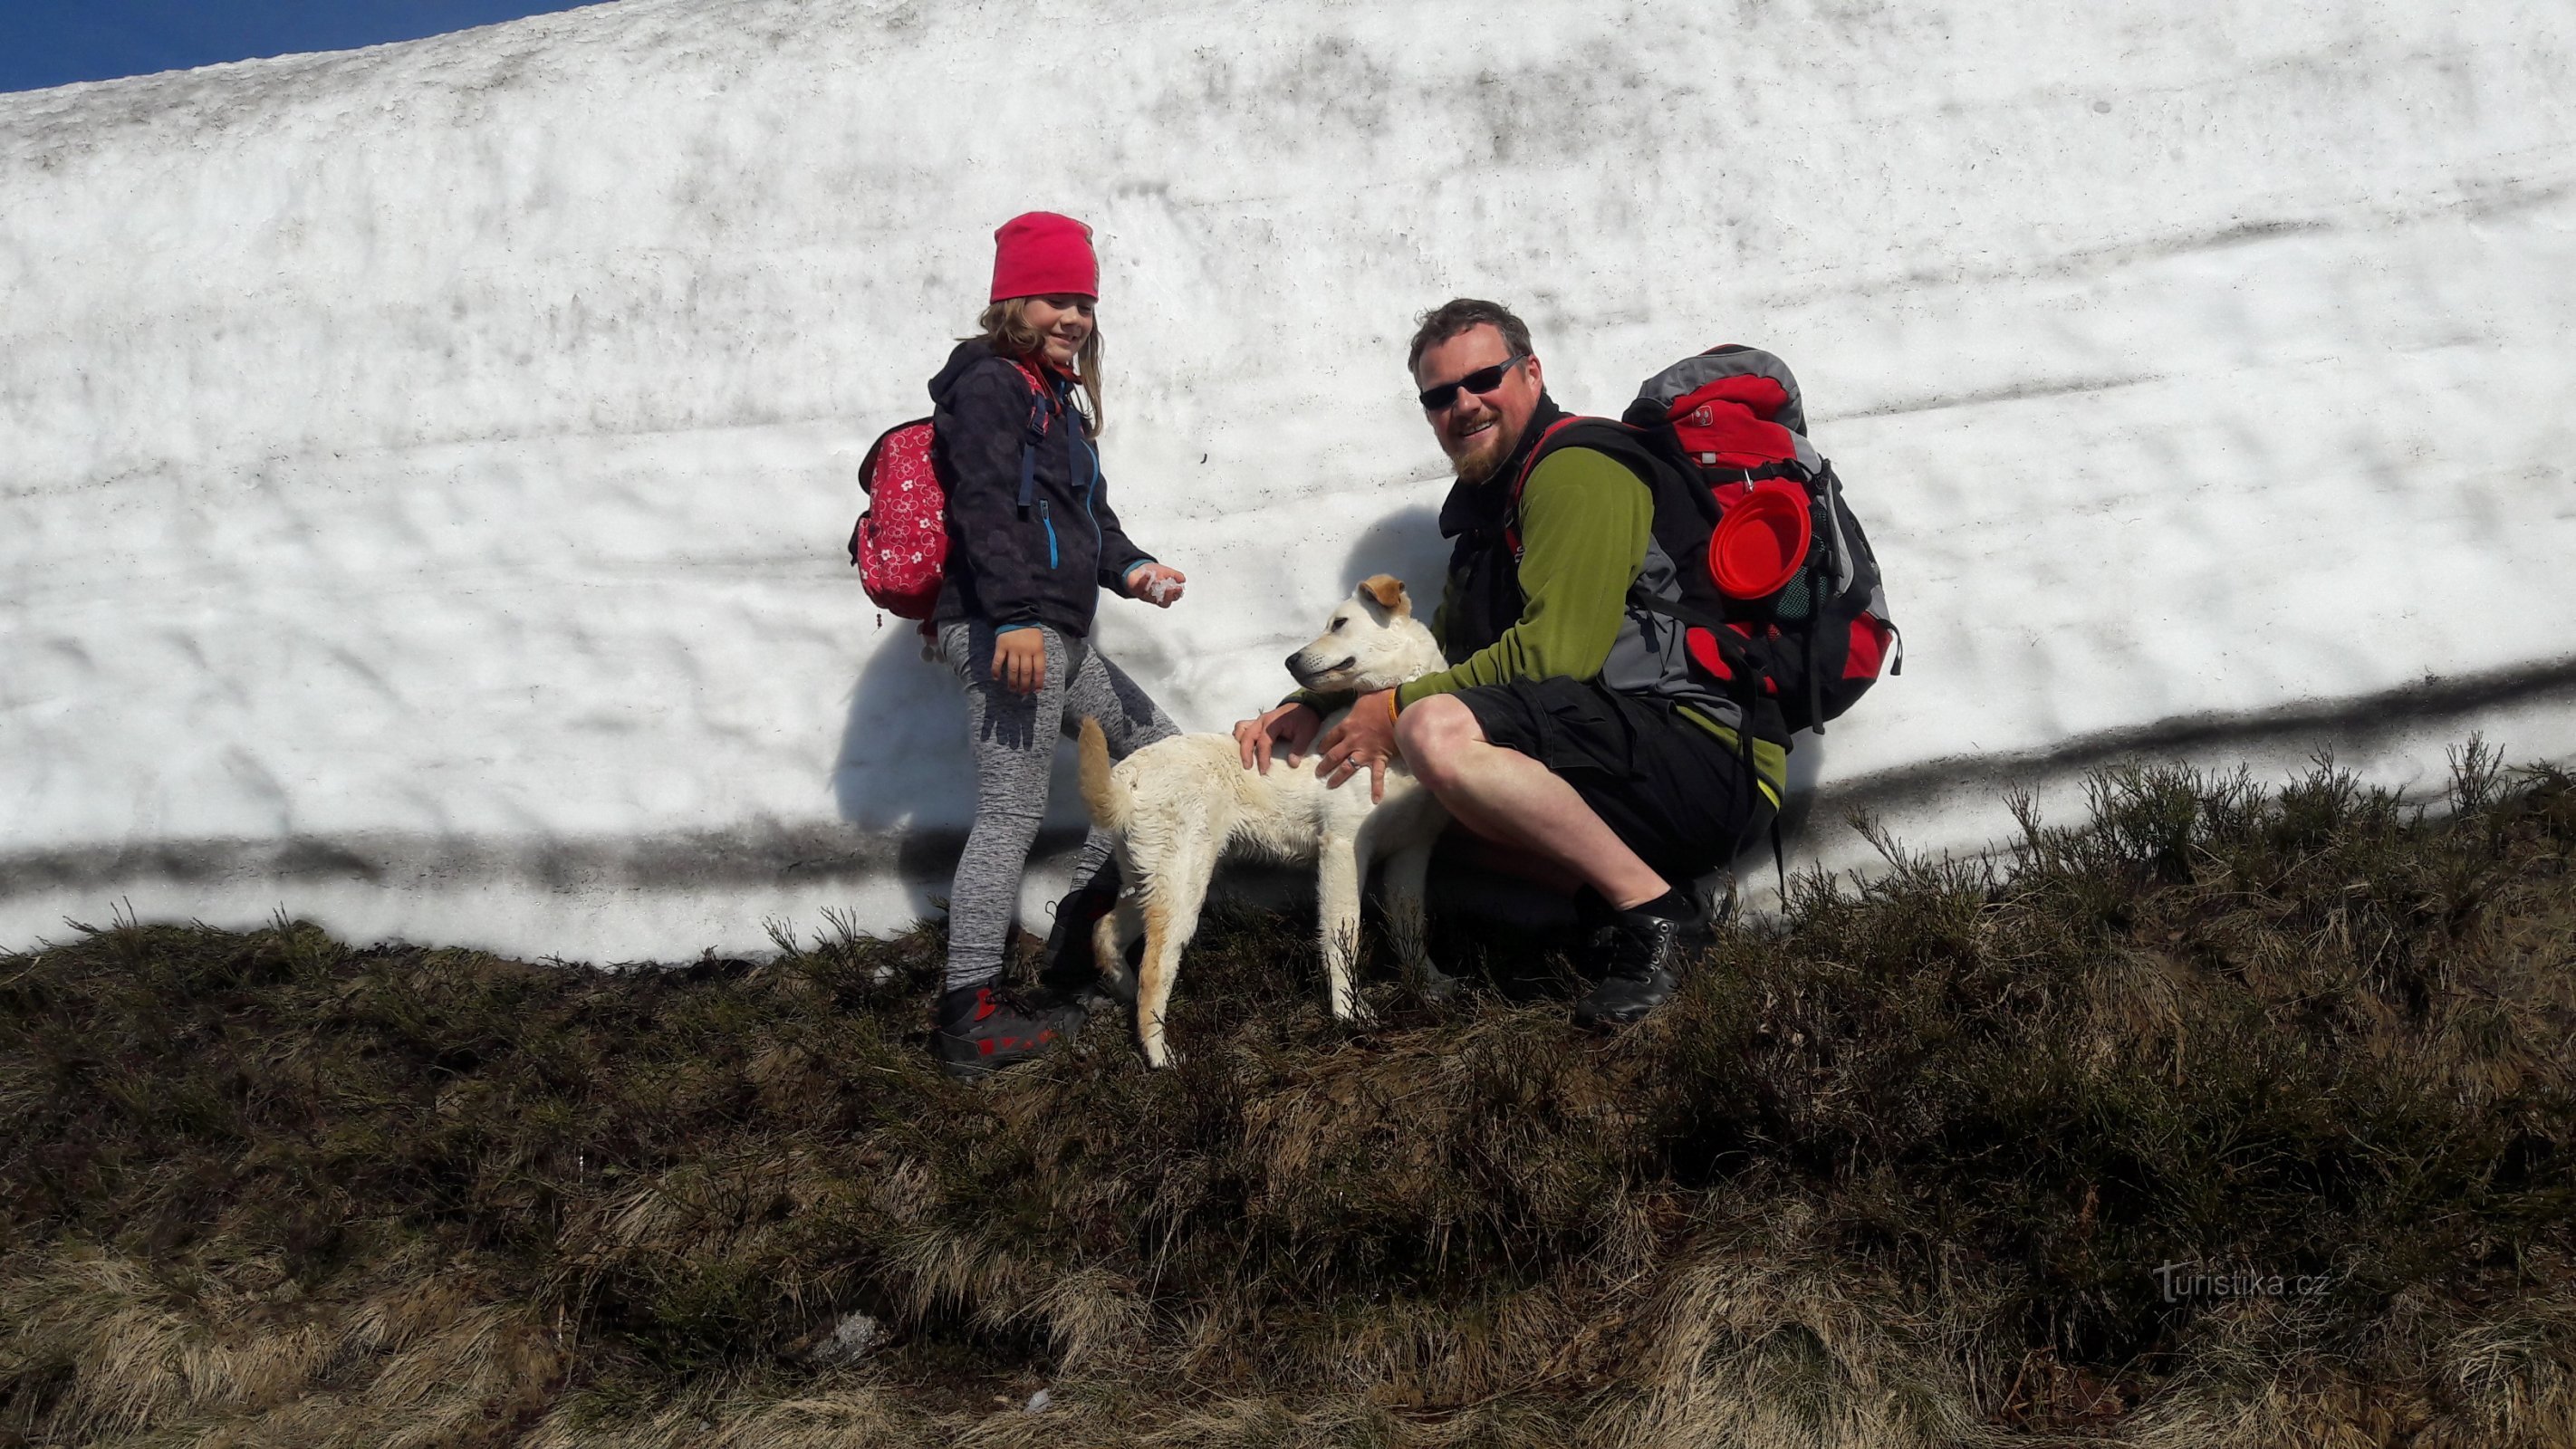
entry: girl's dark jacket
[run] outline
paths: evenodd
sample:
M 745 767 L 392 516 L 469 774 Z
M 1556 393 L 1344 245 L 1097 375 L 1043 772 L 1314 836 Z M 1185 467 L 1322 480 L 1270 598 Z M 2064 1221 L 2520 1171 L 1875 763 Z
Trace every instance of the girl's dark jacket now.
M 1068 379 L 1041 366 L 1053 398 L 1041 401 L 1021 367 L 977 339 L 961 343 L 930 385 L 936 450 L 947 480 L 947 523 L 951 546 L 933 619 L 940 623 L 977 617 L 1003 628 L 1044 623 L 1076 637 L 1088 635 L 1100 588 L 1125 596 L 1124 576 L 1152 557 L 1127 539 L 1107 501 L 1097 457 Z M 1045 409 L 1045 428 L 1035 447 L 1027 507 L 1021 506 L 1024 443 L 1032 437 L 1035 411 Z

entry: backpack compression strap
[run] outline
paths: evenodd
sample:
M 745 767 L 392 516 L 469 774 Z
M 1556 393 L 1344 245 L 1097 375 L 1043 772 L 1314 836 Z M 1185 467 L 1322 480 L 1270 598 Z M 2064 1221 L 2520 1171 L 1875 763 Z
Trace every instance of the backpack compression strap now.
M 1023 361 L 1014 361 L 1015 365 L 1034 391 L 1030 420 L 1023 445 L 1017 506 L 1023 513 L 1032 506 L 1034 499 L 1034 469 L 1037 446 L 1044 438 L 1053 415 L 1062 409 L 1062 401 L 1036 370 Z
M 1765 672 L 1749 651 L 1743 638 L 1722 617 L 1682 603 L 1632 590 L 1630 601 L 1636 606 L 1684 624 L 1697 626 L 1708 634 L 1731 675 L 1728 692 L 1738 708 L 1737 737 L 1739 762 L 1748 786 L 1762 791 L 1753 748 L 1754 738 L 1753 721 Z M 1769 835 L 1783 901 L 1786 897 L 1785 855 L 1778 825 L 1779 802 L 1775 800 Z

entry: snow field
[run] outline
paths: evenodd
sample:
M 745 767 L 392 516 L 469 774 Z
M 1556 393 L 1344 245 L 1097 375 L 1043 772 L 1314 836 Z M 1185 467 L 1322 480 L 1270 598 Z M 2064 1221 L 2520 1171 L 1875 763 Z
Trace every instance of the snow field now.
M 1222 728 L 1286 688 L 1279 662 L 1358 576 L 1386 569 L 1433 589 L 1442 470 L 1400 366 L 1413 314 L 1463 292 L 1523 309 L 1560 401 L 1610 412 L 1659 364 L 1724 339 L 1788 357 L 1886 564 L 1909 667 L 1796 759 L 1819 792 L 1792 862 L 1863 863 L 1840 810 L 1874 808 L 1914 847 L 1971 849 L 2003 832 L 1997 782 L 2023 779 L 2064 819 L 2080 766 L 2127 739 L 2282 772 L 2320 742 L 2382 781 L 2437 786 L 2444 746 L 2477 727 L 2517 758 L 2576 755 L 2573 428 L 2558 404 L 2576 373 L 2576 16 L 2503 4 L 2053 8 L 2018 0 L 1969 13 L 1687 4 L 1435 6 L 624 2 L 426 41 L 0 97 L 0 943 L 20 945 L 107 910 L 254 921 L 281 904 L 343 930 L 611 960 L 757 948 L 764 918 L 815 928 L 826 906 L 890 927 L 924 909 L 972 802 L 954 685 L 867 605 L 843 556 L 858 457 L 878 430 L 925 410 L 920 385 L 981 303 L 994 224 L 1041 205 L 1090 220 L 1103 249 L 1113 495 L 1134 536 L 1191 576 L 1173 611 L 1107 601 L 1099 640 L 1189 728 Z M 1050 822 L 1079 825 L 1068 760 Z

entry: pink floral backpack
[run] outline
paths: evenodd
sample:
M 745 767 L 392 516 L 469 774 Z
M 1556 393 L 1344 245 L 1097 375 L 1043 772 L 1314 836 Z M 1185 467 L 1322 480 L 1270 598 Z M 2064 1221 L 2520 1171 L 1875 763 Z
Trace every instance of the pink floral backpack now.
M 945 509 L 948 487 L 937 458 L 933 420 L 921 417 L 892 427 L 872 444 L 857 473 L 860 485 L 871 501 L 859 517 L 847 546 L 870 600 L 901 618 L 927 620 L 935 610 L 950 545 Z M 1026 362 L 1016 364 L 1035 394 L 1022 452 L 1021 507 L 1029 505 L 1035 450 L 1061 405 L 1055 393 Z

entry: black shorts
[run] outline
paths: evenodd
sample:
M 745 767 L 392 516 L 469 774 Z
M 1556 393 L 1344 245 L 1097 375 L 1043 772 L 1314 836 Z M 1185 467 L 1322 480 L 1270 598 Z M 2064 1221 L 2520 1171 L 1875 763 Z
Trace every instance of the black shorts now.
M 1729 863 L 1766 828 L 1775 810 L 1737 750 L 1667 705 L 1605 689 L 1595 682 L 1561 677 L 1464 688 L 1453 696 L 1470 709 L 1489 742 L 1532 757 L 1569 783 L 1611 830 L 1657 873 L 1678 884 Z

